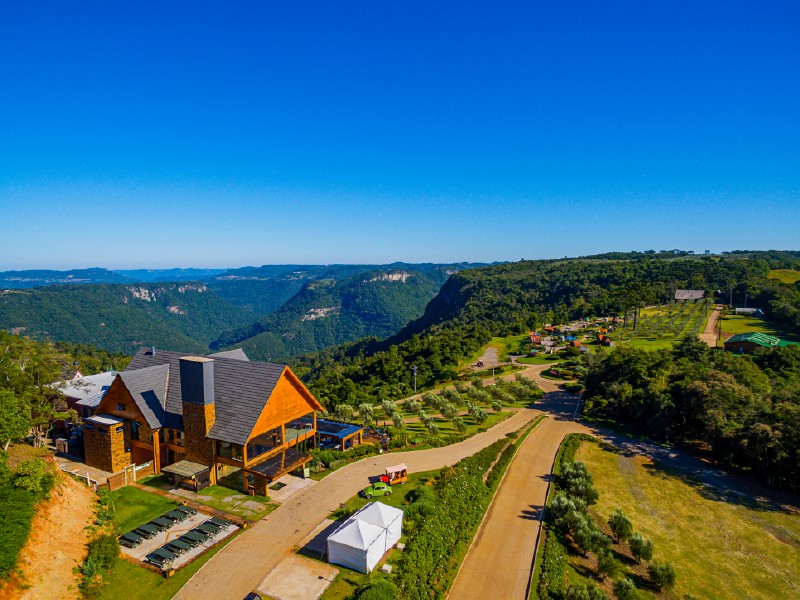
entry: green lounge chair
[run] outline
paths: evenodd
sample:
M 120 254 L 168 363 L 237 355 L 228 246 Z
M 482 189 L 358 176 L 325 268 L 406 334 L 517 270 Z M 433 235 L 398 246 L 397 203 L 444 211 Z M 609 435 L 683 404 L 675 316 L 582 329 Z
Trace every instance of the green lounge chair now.
M 199 541 L 201 543 L 205 543 L 211 536 L 205 532 L 200 531 L 196 529 L 194 529 L 189 532 L 183 535 L 185 537 Z
M 184 505 L 179 505 L 175 510 L 182 512 L 190 516 L 196 515 L 197 514 L 197 510 L 191 507 Z
M 221 519 L 216 517 L 212 517 L 210 520 L 211 523 L 218 526 L 222 528 L 227 528 L 233 526 L 233 525 L 234 524 L 229 521 Z
M 160 557 L 165 561 L 170 563 L 177 559 L 178 555 L 170 550 L 165 546 L 161 546 L 152 553 Z
M 162 531 L 165 531 L 171 528 L 175 524 L 172 520 L 161 517 L 157 517 L 149 522 L 157 527 Z
M 199 538 L 199 536 L 195 536 L 189 537 L 188 533 L 176 538 L 192 547 L 198 546 L 202 544 L 204 540 Z
M 148 523 L 140 526 L 135 530 L 135 533 L 147 539 L 151 539 L 160 533 L 160 529 L 157 527 Z
M 130 531 L 118 537 L 120 544 L 129 548 L 135 548 L 143 542 L 144 538 L 132 531 Z
M 218 534 L 220 530 L 218 527 L 215 527 L 206 523 L 204 523 L 196 527 L 196 529 L 208 534 L 210 538 Z
M 167 543 L 168 549 L 178 554 L 182 554 L 190 550 L 193 546 L 179 539 L 175 539 Z
M 188 514 L 181 511 L 176 510 L 172 510 L 164 514 L 163 517 L 164 518 L 171 520 L 175 523 L 179 523 L 187 519 L 189 516 Z

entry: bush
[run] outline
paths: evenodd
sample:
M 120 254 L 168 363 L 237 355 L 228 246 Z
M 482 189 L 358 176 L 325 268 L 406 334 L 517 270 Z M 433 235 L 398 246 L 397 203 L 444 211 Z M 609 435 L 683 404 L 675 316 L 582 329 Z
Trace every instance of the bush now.
M 597 552 L 598 566 L 597 570 L 599 575 L 602 577 L 607 576 L 613 578 L 620 572 L 620 565 L 619 563 L 611 552 L 607 550 Z
M 391 581 L 384 579 L 377 579 L 360 589 L 356 596 L 356 600 L 395 600 L 398 596 L 398 588 Z
M 637 561 L 640 562 L 644 560 L 648 561 L 652 559 L 654 548 L 653 542 L 643 536 L 639 533 L 635 533 L 630 539 L 629 544 L 632 554 Z
M 660 591 L 663 587 L 670 588 L 674 587 L 676 579 L 676 576 L 674 568 L 672 564 L 667 562 L 668 563 L 653 563 L 648 566 L 648 573 L 653 584 Z
M 562 598 L 564 594 L 564 587 L 566 572 L 566 550 L 558 539 L 554 532 L 550 531 L 547 536 L 544 547 L 540 578 L 538 590 L 540 599 L 544 600 L 550 598 Z
M 18 466 L 14 480 L 14 485 L 19 488 L 33 492 L 43 492 L 43 487 L 42 483 L 45 476 L 45 462 L 38 458 L 34 458 L 23 462 Z
M 109 570 L 120 553 L 120 547 L 115 534 L 103 534 L 88 543 L 88 557 L 94 559 L 101 570 Z
M 565 598 L 568 600 L 608 600 L 608 597 L 605 591 L 592 582 L 588 582 L 585 587 L 581 585 L 571 585 L 567 591 Z
M 628 540 L 633 533 L 632 523 L 621 509 L 616 509 L 608 521 L 609 526 L 617 541 L 623 541 Z
M 632 580 L 625 577 L 614 582 L 613 587 L 613 591 L 618 600 L 636 600 L 639 598 L 639 594 Z

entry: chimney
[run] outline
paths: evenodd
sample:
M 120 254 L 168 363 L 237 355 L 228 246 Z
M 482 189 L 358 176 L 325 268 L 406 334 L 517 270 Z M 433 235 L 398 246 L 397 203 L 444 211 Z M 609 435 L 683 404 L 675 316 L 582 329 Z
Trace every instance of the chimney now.
M 204 357 L 186 356 L 179 359 L 180 365 L 181 394 L 183 402 L 199 405 L 213 405 L 215 400 L 214 395 L 214 360 Z
M 153 346 L 151 348 L 151 355 L 154 356 L 156 355 L 156 348 L 157 347 Z
M 214 442 L 207 436 L 215 422 L 214 359 L 192 356 L 186 356 L 179 359 L 180 386 L 182 401 L 182 416 L 184 436 L 185 459 L 211 467 L 209 475 L 211 484 L 216 483 L 216 470 L 214 466 Z

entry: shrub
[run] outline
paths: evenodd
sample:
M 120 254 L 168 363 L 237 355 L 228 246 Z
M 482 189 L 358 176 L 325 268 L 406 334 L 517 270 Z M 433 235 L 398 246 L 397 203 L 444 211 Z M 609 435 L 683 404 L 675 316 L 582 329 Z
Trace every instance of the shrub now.
M 378 579 L 363 587 L 359 590 L 356 596 L 356 600 L 395 600 L 398 596 L 398 589 L 392 582 L 386 579 Z
M 633 581 L 627 578 L 623 578 L 614 582 L 613 587 L 613 591 L 618 600 L 636 600 L 640 597 L 633 582 Z
M 567 591 L 565 598 L 568 600 L 608 600 L 608 597 L 605 591 L 592 582 L 588 582 L 585 587 L 581 585 L 571 585 Z
M 640 562 L 644 560 L 648 561 L 652 559 L 654 548 L 653 542 L 643 536 L 639 533 L 635 533 L 630 539 L 629 544 L 632 554 L 637 561 Z
M 544 546 L 543 557 L 541 568 L 541 573 L 538 590 L 540 599 L 555 598 L 562 598 L 564 594 L 564 587 L 566 572 L 566 550 L 554 533 L 548 533 Z
M 633 533 L 632 523 L 621 509 L 616 509 L 609 519 L 608 523 L 611 530 L 617 541 L 623 541 L 628 540 Z
M 607 550 L 597 552 L 598 566 L 597 570 L 599 575 L 602 577 L 607 576 L 613 578 L 620 572 L 620 565 L 619 563 L 611 552 Z
M 648 566 L 648 573 L 653 584 L 659 590 L 665 587 L 670 588 L 674 587 L 676 579 L 676 574 L 673 566 L 670 562 L 664 563 L 660 563 L 654 562 Z
M 32 492 L 44 492 L 42 483 L 45 475 L 45 462 L 38 458 L 23 461 L 17 468 L 14 480 L 14 485 L 19 488 Z
M 88 556 L 95 560 L 100 569 L 105 570 L 109 570 L 120 553 L 120 547 L 115 534 L 103 534 L 88 543 Z

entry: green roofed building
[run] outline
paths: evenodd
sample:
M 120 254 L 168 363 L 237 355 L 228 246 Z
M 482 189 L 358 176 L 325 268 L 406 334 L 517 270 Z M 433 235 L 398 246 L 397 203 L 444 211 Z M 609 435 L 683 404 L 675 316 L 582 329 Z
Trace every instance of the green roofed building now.
M 724 350 L 739 353 L 751 352 L 760 348 L 774 348 L 781 344 L 781 340 L 774 336 L 758 332 L 748 332 L 734 335 L 723 342 Z

